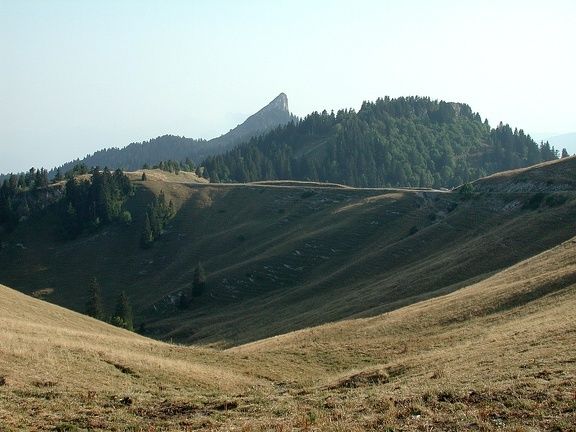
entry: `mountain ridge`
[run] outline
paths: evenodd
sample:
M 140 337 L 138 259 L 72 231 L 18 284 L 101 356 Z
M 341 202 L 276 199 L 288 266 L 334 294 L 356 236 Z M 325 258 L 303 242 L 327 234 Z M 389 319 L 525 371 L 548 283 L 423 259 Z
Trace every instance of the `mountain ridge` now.
M 67 162 L 59 167 L 62 174 L 68 171 L 78 164 L 86 164 L 89 168 L 94 166 L 107 167 L 112 170 L 120 168 L 130 171 L 142 168 L 146 164 L 151 166 L 163 161 L 173 160 L 180 162 L 190 157 L 197 165 L 207 156 L 224 152 L 244 141 L 268 131 L 295 118 L 289 111 L 288 104 L 288 99 L 285 93 L 280 93 L 277 97 L 243 122 L 223 135 L 208 140 L 187 138 L 171 135 L 166 135 L 138 143 L 132 143 L 122 148 L 105 148 L 83 158 Z M 49 173 L 51 177 L 55 176 L 57 168 L 53 168 Z

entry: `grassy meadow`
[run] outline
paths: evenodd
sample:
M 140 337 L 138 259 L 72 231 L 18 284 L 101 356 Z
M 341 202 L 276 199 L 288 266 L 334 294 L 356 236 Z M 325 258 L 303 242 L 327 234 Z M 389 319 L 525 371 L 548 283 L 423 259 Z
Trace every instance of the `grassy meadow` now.
M 166 344 L 116 328 L 1 286 L 0 310 L 0 422 L 5 430 L 317 430 L 321 431 L 368 430 L 506 430 L 515 431 L 572 430 L 576 421 L 576 318 L 573 313 L 576 302 L 576 238 L 463 289 L 381 315 L 323 325 L 227 349 Z

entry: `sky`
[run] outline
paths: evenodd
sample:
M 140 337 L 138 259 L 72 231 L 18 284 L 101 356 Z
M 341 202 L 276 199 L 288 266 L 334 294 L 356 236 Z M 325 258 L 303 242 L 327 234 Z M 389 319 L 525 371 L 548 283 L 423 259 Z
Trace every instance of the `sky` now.
M 35 166 L 49 169 L 104 148 L 121 147 L 167 134 L 208 139 L 224 134 L 283 92 L 287 94 L 291 112 L 301 118 L 314 111 L 360 108 L 363 101 L 373 101 L 380 97 L 419 96 L 467 104 L 493 127 L 502 121 L 539 139 L 576 131 L 574 108 L 576 97 L 576 2 L 555 0 L 538 1 L 446 0 L 186 0 L 0 0 L 0 173 L 21 172 Z

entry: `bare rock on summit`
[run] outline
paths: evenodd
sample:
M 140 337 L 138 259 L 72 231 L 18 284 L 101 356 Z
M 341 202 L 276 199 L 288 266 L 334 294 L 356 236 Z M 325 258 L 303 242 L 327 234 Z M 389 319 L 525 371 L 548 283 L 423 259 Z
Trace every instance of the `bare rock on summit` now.
M 274 100 L 254 114 L 249 117 L 241 124 L 226 134 L 220 137 L 209 141 L 209 143 L 221 145 L 225 145 L 231 142 L 240 142 L 269 131 L 280 125 L 285 124 L 296 118 L 289 113 L 288 100 L 286 93 L 280 93 Z

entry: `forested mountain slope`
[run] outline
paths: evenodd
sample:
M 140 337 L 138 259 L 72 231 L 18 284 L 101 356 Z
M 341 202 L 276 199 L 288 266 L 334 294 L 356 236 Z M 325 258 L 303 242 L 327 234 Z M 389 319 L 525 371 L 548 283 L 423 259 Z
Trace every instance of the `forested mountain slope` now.
M 285 180 L 292 179 L 339 183 L 357 187 L 453 187 L 496 172 L 523 167 L 558 158 L 558 152 L 545 142 L 539 146 L 521 130 L 513 130 L 507 125 L 500 124 L 493 129 L 465 104 L 433 101 L 428 98 L 414 97 L 391 99 L 387 97 L 373 102 L 365 102 L 357 113 L 353 110 L 342 110 L 337 113 L 312 113 L 297 123 L 290 123 L 263 136 L 253 138 L 250 142 L 225 154 L 208 157 L 203 164 L 212 182 L 246 182 L 279 179 Z

